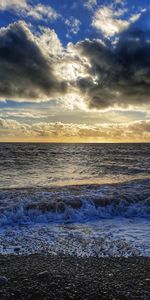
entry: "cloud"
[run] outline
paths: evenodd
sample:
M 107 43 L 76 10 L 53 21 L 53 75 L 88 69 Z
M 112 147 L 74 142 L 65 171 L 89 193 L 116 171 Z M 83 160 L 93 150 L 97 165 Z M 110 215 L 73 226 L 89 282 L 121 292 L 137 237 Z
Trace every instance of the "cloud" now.
M 123 109 L 135 108 L 136 107 L 146 109 L 150 106 L 150 97 L 149 99 L 150 91 L 150 44 L 143 32 L 134 30 L 135 31 L 129 30 L 120 36 L 119 40 L 115 47 L 105 45 L 101 40 L 87 40 L 77 43 L 75 50 L 79 52 L 80 60 L 87 58 L 86 69 L 83 76 L 77 76 L 76 84 L 89 108 L 96 109 L 104 109 L 113 108 L 117 109 L 119 107 Z
M 96 28 L 97 30 L 101 31 L 106 38 L 111 37 L 127 29 L 131 24 L 139 19 L 141 15 L 141 13 L 131 15 L 127 20 L 127 18 L 123 18 L 124 14 L 128 11 L 124 8 L 120 9 L 117 10 L 112 7 L 104 6 L 102 6 L 95 11 L 92 22 L 92 26 Z
M 52 55 L 54 58 L 54 56 L 56 57 L 63 54 L 64 50 L 62 45 L 57 35 L 54 30 L 46 27 L 40 26 L 40 33 L 36 38 L 34 35 L 34 38 L 36 41 L 41 50 L 45 54 L 46 52 L 48 56 L 52 58 Z
M 44 37 L 42 40 L 41 45 L 38 37 L 33 35 L 29 29 L 26 23 L 21 21 L 10 25 L 6 28 L 1 28 L 0 31 L 0 98 L 17 99 L 29 99 L 33 100 L 48 99 L 48 98 L 61 93 L 62 95 L 65 91 L 65 83 L 60 81 L 55 77 L 53 69 L 54 69 L 55 61 L 52 54 L 48 56 L 46 51 L 42 50 L 42 46 L 44 42 Z M 49 48 L 55 47 L 54 31 L 52 33 L 53 38 L 49 41 Z
M 40 27 L 40 33 L 33 34 L 25 22 L 20 22 L 12 24 L 5 28 L 0 28 L 0 99 L 10 99 L 18 101 L 26 101 L 39 102 L 57 99 L 63 103 L 71 110 L 78 107 L 81 110 L 105 110 L 132 109 L 145 110 L 150 107 L 150 49 L 149 36 L 147 32 L 143 32 L 132 26 L 118 36 L 118 40 L 115 46 L 108 42 L 97 39 L 93 40 L 86 39 L 76 44 L 68 43 L 66 48 L 63 47 L 55 31 L 48 28 Z
M 84 7 L 88 9 L 89 10 L 93 10 L 93 9 L 97 4 L 97 0 L 86 0 L 84 3 Z
M 31 17 L 35 19 L 39 19 L 40 21 L 40 19 L 44 20 L 45 19 L 53 21 L 57 20 L 60 16 L 51 6 L 46 6 L 42 4 L 39 4 L 35 6 L 34 7 L 30 6 L 29 5 L 25 11 L 29 17 Z
M 33 113 L 24 111 L 17 111 L 19 112 L 12 111 L 12 112 L 10 111 L 6 112 L 4 111 L 0 113 L 0 119 L 1 117 L 4 118 L 23 118 L 28 119 L 26 118 L 35 119 L 47 118 L 47 115 L 42 114 L 38 112 L 34 113 L 36 112 Z
M 82 125 L 70 123 L 66 124 L 60 122 L 52 123 L 47 123 L 43 122 L 37 123 L 30 125 L 18 122 L 10 119 L 5 120 L 0 118 L 0 129 L 1 137 L 7 133 L 8 136 L 19 137 L 37 137 L 46 138 L 44 137 L 51 138 L 73 138 L 86 140 L 91 139 L 95 139 L 99 141 L 141 141 L 150 142 L 150 120 L 142 121 L 137 121 L 126 124 L 122 123 L 123 124 L 102 124 L 88 125 L 84 124 Z
M 81 22 L 80 20 L 75 18 L 72 16 L 70 18 L 65 20 L 65 24 L 69 27 L 69 33 L 76 34 L 79 32 L 80 28 Z
M 5 10 L 9 10 L 13 12 L 14 12 L 20 16 L 20 15 L 23 17 L 27 17 L 25 16 L 32 17 L 33 19 L 42 20 L 46 20 L 53 21 L 57 20 L 60 16 L 52 7 L 48 5 L 44 5 L 40 3 L 34 6 L 29 4 L 27 0 L 2 0 L 0 4 L 0 10 L 4 11 Z
M 25 0 L 1 0 L 0 3 L 0 10 L 4 10 L 15 9 L 26 8 L 27 6 L 27 1 Z

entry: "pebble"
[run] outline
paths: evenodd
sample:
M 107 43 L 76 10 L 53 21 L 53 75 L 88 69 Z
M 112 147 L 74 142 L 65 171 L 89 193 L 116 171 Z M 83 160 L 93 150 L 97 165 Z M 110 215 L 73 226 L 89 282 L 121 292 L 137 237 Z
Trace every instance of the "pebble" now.
M 20 251 L 20 247 L 15 247 L 14 250 L 14 252 L 19 252 Z
M 0 276 L 0 287 L 4 286 L 8 281 L 8 279 L 6 277 Z
M 38 273 L 37 276 L 39 278 L 48 278 L 49 277 L 49 273 L 46 269 L 45 271 Z

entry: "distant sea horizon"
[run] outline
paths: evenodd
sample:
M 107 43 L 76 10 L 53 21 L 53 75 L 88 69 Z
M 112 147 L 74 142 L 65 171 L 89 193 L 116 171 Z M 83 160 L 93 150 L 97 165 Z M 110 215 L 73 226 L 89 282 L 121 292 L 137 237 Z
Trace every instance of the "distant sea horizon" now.
M 25 144 L 150 144 L 150 142 L 51 142 L 39 141 L 41 142 L 33 141 L 0 141 L 0 144 L 8 143 Z

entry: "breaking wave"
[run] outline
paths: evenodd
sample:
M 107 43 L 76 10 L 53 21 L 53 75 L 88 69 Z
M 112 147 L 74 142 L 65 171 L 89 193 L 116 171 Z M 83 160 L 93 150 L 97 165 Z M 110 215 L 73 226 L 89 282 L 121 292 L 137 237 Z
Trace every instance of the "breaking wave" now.
M 38 188 L 20 189 L 2 190 L 0 193 L 0 226 L 5 226 L 42 223 L 54 223 L 85 222 L 100 219 L 108 219 L 117 217 L 134 218 L 132 217 L 146 218 L 150 218 L 150 182 L 149 178 L 144 180 L 130 181 L 125 183 L 98 185 L 69 186 L 52 188 Z

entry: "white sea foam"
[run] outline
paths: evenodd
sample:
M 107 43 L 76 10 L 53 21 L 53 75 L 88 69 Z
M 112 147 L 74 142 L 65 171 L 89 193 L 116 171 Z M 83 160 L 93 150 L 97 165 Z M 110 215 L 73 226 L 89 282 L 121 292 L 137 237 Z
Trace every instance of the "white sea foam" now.
M 62 253 L 67 255 L 88 256 L 120 256 L 141 255 L 150 256 L 150 246 L 149 242 L 150 238 L 150 179 L 146 179 L 119 184 L 103 185 L 70 186 L 51 188 L 42 188 L 16 189 L 4 190 L 0 192 L 0 223 L 1 227 L 0 236 L 0 253 L 15 253 L 26 254 L 40 252 L 56 254 Z M 15 247 L 19 248 L 16 253 Z
M 146 180 L 129 182 L 120 184 L 105 185 L 71 186 L 59 188 L 36 189 L 8 190 L 0 192 L 0 223 L 1 227 L 6 225 L 33 224 L 42 223 L 73 222 L 81 222 L 83 223 L 91 220 L 108 219 L 116 217 L 122 217 L 131 218 L 135 217 L 146 218 L 150 218 L 150 182 L 147 178 Z
M 0 235 L 0 253 L 6 254 L 11 253 L 19 254 L 42 253 L 50 253 L 54 255 L 61 254 L 70 255 L 74 255 L 82 257 L 97 256 L 95 257 L 110 256 L 140 256 L 138 255 L 146 256 L 150 256 L 149 238 L 150 226 L 146 219 L 134 219 L 134 220 L 123 218 L 117 218 L 117 220 L 103 220 L 85 223 L 63 224 L 40 224 L 32 226 L 20 226 L 13 228 L 12 227 L 2 228 Z

